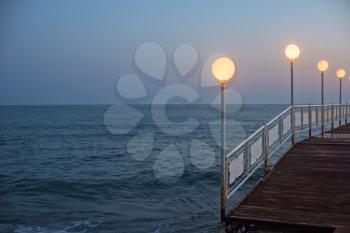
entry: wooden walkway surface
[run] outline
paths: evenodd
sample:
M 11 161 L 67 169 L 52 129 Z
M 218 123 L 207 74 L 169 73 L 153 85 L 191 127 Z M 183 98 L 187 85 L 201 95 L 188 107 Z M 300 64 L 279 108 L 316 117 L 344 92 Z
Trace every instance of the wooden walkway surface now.
M 298 232 L 319 233 L 323 232 L 350 233 L 350 124 L 328 131 L 324 137 L 317 136 L 298 143 L 285 155 L 263 181 L 258 184 L 227 216 L 226 222 L 235 222 L 249 224 L 255 224 L 259 228 L 277 230 L 280 232 Z

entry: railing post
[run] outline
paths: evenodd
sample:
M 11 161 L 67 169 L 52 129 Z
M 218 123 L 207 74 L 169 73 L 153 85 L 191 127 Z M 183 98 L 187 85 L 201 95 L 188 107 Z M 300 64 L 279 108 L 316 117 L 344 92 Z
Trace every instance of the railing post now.
M 324 127 L 325 123 L 324 116 L 324 105 L 322 105 L 321 108 L 321 123 L 322 135 L 323 138 L 324 134 L 324 130 L 325 132 Z
M 334 129 L 334 106 L 332 103 L 331 108 L 331 128 Z
M 308 120 L 309 134 L 309 138 L 311 138 L 312 134 L 312 115 L 311 106 L 312 105 L 308 104 Z
M 268 129 L 267 125 L 265 124 L 263 132 L 263 144 L 264 160 L 264 168 L 265 176 L 268 172 L 268 162 L 269 146 Z
M 338 110 L 339 108 L 339 114 L 338 112 L 339 116 L 339 128 L 341 126 L 342 118 L 341 114 L 342 110 L 341 112 L 342 108 L 340 103 L 339 106 Z
M 319 107 L 315 106 L 315 112 L 316 126 L 317 128 L 319 125 L 319 121 L 318 112 L 318 108 Z
M 304 117 L 303 113 L 304 107 L 301 107 L 301 112 L 300 110 L 301 114 L 301 130 L 305 129 L 304 128 L 304 122 L 303 115 Z
M 346 102 L 345 107 L 345 124 L 347 124 L 348 120 L 348 105 Z
M 282 119 L 280 116 L 278 119 L 279 130 L 278 135 L 279 133 L 279 143 L 282 143 L 283 131 L 283 126 Z

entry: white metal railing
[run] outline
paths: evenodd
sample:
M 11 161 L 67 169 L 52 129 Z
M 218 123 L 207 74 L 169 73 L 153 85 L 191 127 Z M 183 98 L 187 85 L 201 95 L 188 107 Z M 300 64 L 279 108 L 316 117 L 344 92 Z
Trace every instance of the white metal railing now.
M 226 168 L 224 172 L 226 183 L 224 189 L 226 193 L 226 199 L 230 198 L 258 168 L 264 165 L 265 173 L 268 171 L 269 162 L 269 158 L 283 145 L 292 137 L 296 134 L 303 131 L 308 130 L 308 138 L 319 133 L 319 129 L 322 128 L 322 107 L 324 112 L 324 128 L 332 128 L 336 125 L 346 124 L 350 113 L 350 105 L 346 104 L 332 104 L 330 105 L 300 105 L 290 106 L 266 124 L 261 127 L 241 143 L 225 156 L 225 162 Z M 294 125 L 292 116 L 294 112 Z

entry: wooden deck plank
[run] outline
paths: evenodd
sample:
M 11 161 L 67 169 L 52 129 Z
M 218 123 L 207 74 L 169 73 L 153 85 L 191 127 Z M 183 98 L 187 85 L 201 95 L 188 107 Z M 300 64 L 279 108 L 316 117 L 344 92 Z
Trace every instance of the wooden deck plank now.
M 328 131 L 324 138 L 317 136 L 296 144 L 281 160 L 259 185 L 234 209 L 227 216 L 227 222 L 264 223 L 273 226 L 273 224 L 282 224 L 300 226 L 316 226 L 336 228 L 336 232 L 350 232 L 350 124 Z

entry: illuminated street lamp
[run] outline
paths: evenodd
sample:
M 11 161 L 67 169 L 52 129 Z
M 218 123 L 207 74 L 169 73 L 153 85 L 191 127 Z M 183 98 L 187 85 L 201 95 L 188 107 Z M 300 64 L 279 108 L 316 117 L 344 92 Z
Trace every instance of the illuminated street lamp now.
M 324 134 L 324 73 L 327 71 L 328 67 L 329 66 L 327 61 L 326 60 L 322 60 L 318 62 L 317 67 L 318 69 L 321 73 L 321 110 L 322 114 L 321 118 L 322 124 L 322 137 Z
M 221 88 L 221 157 L 222 167 L 221 190 L 221 221 L 224 222 L 225 218 L 226 194 L 227 190 L 226 183 L 226 176 L 227 172 L 226 159 L 226 130 L 225 126 L 226 122 L 226 88 L 229 80 L 234 76 L 235 72 L 235 64 L 230 58 L 226 57 L 219 57 L 213 62 L 212 67 L 212 73 L 215 78 L 220 82 Z
M 342 94 L 342 79 L 345 77 L 346 73 L 344 69 L 339 69 L 336 71 L 336 75 L 339 79 L 339 126 L 341 126 L 341 119 L 342 121 L 341 116 L 343 114 L 341 114 Z
M 294 76 L 293 72 L 294 72 L 293 68 L 295 60 L 299 57 L 300 53 L 300 50 L 297 45 L 291 44 L 286 47 L 285 52 L 286 57 L 289 59 L 291 68 L 291 100 L 292 112 L 291 116 L 292 130 L 292 144 L 296 143 L 295 142 L 295 133 L 294 135 L 295 130 L 294 103 L 294 79 L 293 75 Z

